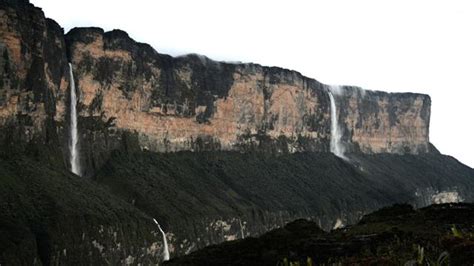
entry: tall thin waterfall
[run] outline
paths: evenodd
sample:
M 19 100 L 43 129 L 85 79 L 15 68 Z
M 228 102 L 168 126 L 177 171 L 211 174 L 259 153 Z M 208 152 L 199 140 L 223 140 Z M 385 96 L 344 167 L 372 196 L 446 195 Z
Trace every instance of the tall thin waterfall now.
M 338 124 L 338 117 L 337 113 L 336 102 L 332 91 L 329 92 L 329 93 L 331 108 L 331 132 L 330 151 L 337 156 L 344 159 L 348 159 L 344 155 L 345 150 L 343 145 L 341 141 L 342 134 Z
M 170 257 L 166 235 L 159 224 L 156 219 L 153 219 L 156 224 L 158 227 L 158 228 L 162 234 L 164 246 L 163 255 L 164 258 L 163 261 L 168 261 Z
M 80 176 L 81 174 L 78 146 L 78 140 L 77 117 L 77 101 L 75 83 L 73 73 L 72 64 L 69 62 L 70 84 L 70 140 L 69 144 L 70 156 L 71 171 L 75 174 Z

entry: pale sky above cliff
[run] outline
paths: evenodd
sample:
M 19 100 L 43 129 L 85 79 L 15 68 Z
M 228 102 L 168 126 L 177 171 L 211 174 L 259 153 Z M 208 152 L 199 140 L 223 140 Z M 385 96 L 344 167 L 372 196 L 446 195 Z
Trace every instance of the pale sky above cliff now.
M 199 53 L 216 60 L 251 62 L 293 69 L 327 84 L 356 85 L 368 89 L 396 92 L 407 91 L 429 94 L 432 98 L 430 139 L 442 153 L 451 155 L 474 168 L 474 3 L 469 0 L 418 0 L 383 1 L 379 0 L 277 1 L 258 1 L 254 0 L 224 1 L 212 0 L 136 1 L 87 0 L 79 1 L 57 0 L 30 0 L 37 6 L 43 8 L 47 16 L 54 19 L 65 28 L 66 32 L 74 26 L 98 26 L 106 30 L 119 29 L 127 31 L 136 41 L 149 43 L 159 52 L 174 55 L 189 53 Z

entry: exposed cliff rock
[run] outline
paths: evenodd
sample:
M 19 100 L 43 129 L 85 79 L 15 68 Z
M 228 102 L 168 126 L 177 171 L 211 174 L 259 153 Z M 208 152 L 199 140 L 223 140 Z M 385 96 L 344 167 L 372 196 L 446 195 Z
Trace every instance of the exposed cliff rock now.
M 254 64 L 233 64 L 213 61 L 203 56 L 189 55 L 175 58 L 160 54 L 147 44 L 137 43 L 121 30 L 106 32 L 99 28 L 74 28 L 65 37 L 62 30 L 54 21 L 45 18 L 41 10 L 23 1 L 2 1 L 0 32 L 2 88 L 0 94 L 0 124 L 3 128 L 1 136 L 2 144 L 25 143 L 48 144 L 62 150 L 62 158 L 67 158 L 69 82 L 67 61 L 72 62 L 79 96 L 79 128 L 82 158 L 86 176 L 91 176 L 107 159 L 112 151 L 122 146 L 124 135 L 137 134 L 140 148 L 161 152 L 184 150 L 198 151 L 207 150 L 227 150 L 279 152 L 328 151 L 330 139 L 330 107 L 328 93 L 331 88 L 294 71 L 273 67 L 265 67 Z M 342 87 L 336 97 L 340 125 L 344 130 L 344 141 L 348 152 L 379 153 L 424 153 L 429 151 L 429 126 L 430 100 L 427 95 L 376 92 L 350 87 Z
M 192 55 L 175 58 L 159 54 L 147 45 L 137 43 L 128 37 L 126 33 L 117 30 L 105 33 L 101 29 L 93 28 L 72 29 L 66 36 L 70 56 L 81 93 L 81 116 L 90 119 L 94 117 L 103 122 L 113 120 L 115 125 L 110 129 L 138 132 L 140 146 L 144 149 L 163 152 L 186 150 L 198 151 L 205 150 L 242 150 L 283 151 L 328 150 L 328 142 L 330 134 L 327 98 L 323 85 L 296 72 L 277 68 L 269 68 L 251 64 L 240 65 L 216 62 L 202 56 Z
M 339 113 L 339 124 L 343 131 L 343 141 L 348 151 L 360 151 L 364 153 L 397 153 L 401 154 L 410 153 L 416 154 L 430 152 L 430 146 L 428 141 L 429 137 L 429 131 L 430 111 L 431 101 L 429 97 L 425 95 L 409 93 L 388 93 L 376 91 L 368 91 L 355 87 L 334 87 L 333 91 L 336 99 Z
M 117 129 L 138 132 L 140 145 L 144 148 L 156 151 L 201 150 L 246 150 L 254 148 L 282 152 L 313 151 L 328 151 L 330 132 L 329 87 L 294 71 L 251 64 L 233 64 L 216 62 L 202 56 L 192 55 L 175 58 L 159 54 L 147 45 L 136 43 L 126 33 L 116 30 L 105 33 L 99 28 L 76 28 L 66 35 L 69 52 L 81 90 L 82 116 L 101 116 L 103 122 L 113 118 Z M 342 93 L 336 95 L 341 124 L 346 128 L 345 139 L 349 152 L 380 153 L 421 153 L 428 152 L 428 136 L 430 99 L 426 95 L 406 93 L 390 93 L 366 91 L 353 87 L 341 87 Z
M 65 78 L 66 64 L 65 43 L 62 29 L 55 21 L 45 18 L 43 12 L 26 1 L 1 1 L 0 6 L 0 51 L 2 55 L 0 59 L 0 142 L 3 147 L 9 147 L 1 150 L 25 152 L 27 146 L 34 143 L 36 148 L 30 147 L 29 152 L 33 153 L 40 157 L 47 158 L 52 154 L 57 154 L 56 159 L 63 157 L 60 151 L 59 135 L 64 135 L 59 126 L 54 120 L 57 102 L 62 102 L 58 98 L 58 91 L 67 89 L 67 82 Z M 53 153 L 45 152 L 54 149 Z

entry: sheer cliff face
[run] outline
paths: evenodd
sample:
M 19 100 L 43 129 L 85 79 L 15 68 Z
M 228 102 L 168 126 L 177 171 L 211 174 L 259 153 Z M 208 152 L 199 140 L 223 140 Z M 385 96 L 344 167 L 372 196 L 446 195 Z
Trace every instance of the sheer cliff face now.
M 70 55 L 81 92 L 82 116 L 101 116 L 104 121 L 114 117 L 115 126 L 119 129 L 135 131 L 139 133 L 140 145 L 144 148 L 160 151 L 224 149 L 246 149 L 254 147 L 269 148 L 279 151 L 286 150 L 295 151 L 308 149 L 317 150 L 325 150 L 330 136 L 328 106 L 322 85 L 295 72 L 276 68 L 266 68 L 258 65 L 248 64 L 239 65 L 215 62 L 204 57 L 193 55 L 176 58 L 158 54 L 148 46 L 136 43 L 123 32 L 119 31 L 104 33 L 99 29 L 74 29 L 66 36 Z
M 81 93 L 82 117 L 99 116 L 103 122 L 114 119 L 114 129 L 138 132 L 140 147 L 157 151 L 200 150 L 218 149 L 235 150 L 259 149 L 283 152 L 309 151 L 328 151 L 330 136 L 330 111 L 328 87 L 314 80 L 305 77 L 296 72 L 278 68 L 270 68 L 252 64 L 230 64 L 216 62 L 196 55 L 174 58 L 157 53 L 147 45 L 136 43 L 121 31 L 104 32 L 98 28 L 73 29 L 66 37 L 70 56 Z M 344 131 L 344 141 L 348 151 L 371 153 L 389 152 L 402 153 L 427 152 L 430 101 L 428 96 L 416 94 L 391 94 L 380 92 L 367 92 L 351 87 L 344 87 L 336 97 L 340 125 Z
M 429 152 L 429 131 L 430 109 L 431 101 L 428 95 L 408 93 L 388 93 L 376 91 L 365 91 L 359 88 L 353 87 L 344 87 L 333 90 L 340 115 L 338 123 L 343 131 L 343 141 L 349 151 L 359 151 L 365 153 L 396 153 L 401 154 L 410 153 L 415 154 Z
M 134 133 L 141 148 L 162 152 L 184 150 L 200 151 L 205 150 L 259 150 L 273 152 L 328 151 L 331 137 L 330 120 L 329 87 L 293 71 L 274 67 L 270 68 L 252 64 L 233 64 L 216 62 L 202 56 L 192 55 L 174 58 L 159 54 L 148 45 L 134 42 L 125 32 L 117 30 L 104 33 L 100 28 L 77 28 L 64 36 L 61 28 L 53 21 L 45 18 L 41 10 L 20 1 L 7 1 L 0 11 L 0 39 L 2 87 L 0 91 L 0 125 L 11 130 L 2 130 L 2 143 L 22 143 L 55 141 L 67 155 L 67 139 L 69 84 L 67 61 L 71 61 L 79 93 L 79 127 L 84 165 L 93 172 L 108 158 L 110 151 L 122 146 L 124 134 Z M 365 91 L 352 87 L 344 87 L 335 95 L 339 117 L 339 124 L 344 135 L 342 141 L 348 152 L 378 153 L 419 153 L 428 151 L 428 135 L 430 100 L 428 96 L 417 94 L 390 94 L 382 92 Z
M 67 83 L 65 76 L 65 65 L 67 61 L 65 52 L 65 45 L 63 31 L 60 26 L 50 19 L 45 19 L 43 12 L 32 5 L 22 1 L 1 1 L 0 6 L 0 126 L 0 140 L 3 145 L 18 146 L 32 142 L 51 143 L 58 139 L 56 133 L 57 127 L 53 120 L 56 113 L 56 103 L 62 103 L 57 106 L 63 109 L 64 101 L 57 98 L 60 88 L 66 91 Z

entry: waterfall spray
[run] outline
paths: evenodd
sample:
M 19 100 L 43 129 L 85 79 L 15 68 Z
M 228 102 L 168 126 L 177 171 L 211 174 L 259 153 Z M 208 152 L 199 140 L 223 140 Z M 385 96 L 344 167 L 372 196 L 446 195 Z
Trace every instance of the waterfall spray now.
M 80 176 L 81 172 L 80 168 L 78 146 L 78 140 L 77 117 L 77 101 L 75 84 L 72 67 L 72 63 L 69 63 L 70 85 L 70 144 L 69 142 L 70 157 L 71 171 L 75 174 Z
M 331 87 L 331 91 L 329 91 L 330 102 L 331 108 L 331 132 L 330 151 L 337 156 L 343 159 L 347 160 L 347 157 L 344 156 L 344 152 L 345 152 L 343 144 L 341 142 L 341 138 L 342 136 L 341 131 L 338 124 L 338 118 L 335 98 L 334 98 L 332 89 Z M 338 87 L 333 90 L 337 91 Z
M 153 218 L 153 219 L 161 233 L 163 238 L 163 242 L 164 246 L 163 255 L 164 258 L 163 261 L 168 261 L 170 257 L 169 252 L 168 245 L 166 237 L 166 235 L 159 224 L 156 219 Z

